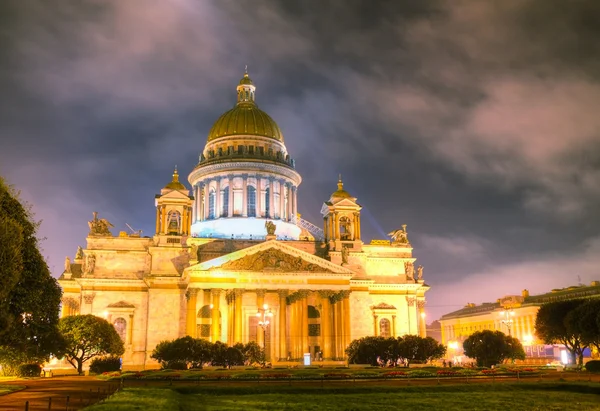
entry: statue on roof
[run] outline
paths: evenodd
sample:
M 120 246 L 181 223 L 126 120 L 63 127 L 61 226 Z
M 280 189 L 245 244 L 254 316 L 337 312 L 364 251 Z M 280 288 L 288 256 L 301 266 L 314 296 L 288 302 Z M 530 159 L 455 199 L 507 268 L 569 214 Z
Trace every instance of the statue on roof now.
M 397 244 L 408 244 L 409 242 L 407 236 L 406 224 L 402 224 L 402 229 L 398 229 L 393 231 L 387 234 L 392 238 L 392 243 Z
M 341 253 L 342 263 L 343 264 L 348 264 L 349 252 L 348 247 L 342 247 Z
M 420 264 L 417 268 L 417 274 L 418 280 L 422 280 L 423 276 L 423 266 L 421 265 Z
M 413 263 L 409 261 L 405 261 L 404 263 L 405 267 L 405 272 L 407 276 L 408 279 L 413 280 L 414 278 L 414 265 Z
M 81 246 L 78 246 L 77 249 L 75 257 L 75 260 L 79 260 L 83 259 L 83 251 Z
M 105 219 L 98 219 L 98 212 L 93 212 L 93 220 L 88 222 L 88 225 L 90 229 L 89 236 L 112 236 L 112 234 L 108 228 L 115 227 Z
M 65 259 L 65 273 L 70 273 L 71 271 L 71 262 L 69 257 L 67 256 Z
M 271 221 L 266 221 L 265 223 L 265 227 L 267 231 L 267 235 L 275 235 L 276 225 Z
M 87 274 L 93 274 L 95 267 L 96 260 L 96 256 L 93 254 L 88 254 L 86 260 L 86 262 L 85 267 L 86 265 L 85 272 Z

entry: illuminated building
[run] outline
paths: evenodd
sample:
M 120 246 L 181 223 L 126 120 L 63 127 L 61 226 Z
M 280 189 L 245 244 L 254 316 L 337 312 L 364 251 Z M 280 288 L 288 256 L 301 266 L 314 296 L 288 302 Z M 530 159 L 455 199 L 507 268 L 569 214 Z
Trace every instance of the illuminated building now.
M 79 249 L 73 261 L 68 260 L 59 282 L 63 288 L 63 315 L 92 314 L 103 316 L 114 324 L 125 343 L 124 365 L 130 367 L 157 366 L 150 356 L 158 342 L 187 335 L 230 344 L 253 341 L 265 347 L 269 361 L 299 361 L 306 354 L 329 361 L 344 359 L 346 347 L 351 340 L 369 335 L 398 336 L 409 334 L 425 335 L 425 293 L 430 287 L 424 283 L 422 266 L 416 266 L 405 226 L 390 233 L 392 240 L 374 240 L 365 245 L 361 239 L 361 208 L 356 198 L 346 191 L 340 177 L 335 190 L 321 208 L 324 223 L 319 227 L 300 218 L 297 209 L 301 177 L 284 143 L 283 135 L 276 122 L 255 104 L 255 85 L 246 73 L 237 87 L 237 104 L 217 120 L 209 133 L 206 144 L 188 178 L 191 190 L 179 181 L 178 171 L 156 197 L 155 235 L 151 238 L 123 233 L 114 237 L 109 230 L 110 224 L 94 215 L 85 249 Z M 260 310 L 268 310 L 268 321 L 259 319 Z
M 462 355 L 462 342 L 475 332 L 485 330 L 500 331 L 519 339 L 523 345 L 528 357 L 552 357 L 557 356 L 552 347 L 544 345 L 535 334 L 535 323 L 538 310 L 541 305 L 545 303 L 564 300 L 588 298 L 600 298 L 600 282 L 594 280 L 590 286 L 575 286 L 562 289 L 556 289 L 541 295 L 530 295 L 528 290 L 523 290 L 521 295 L 512 295 L 499 298 L 495 303 L 468 304 L 462 309 L 443 315 L 440 320 L 442 335 L 442 344 L 448 345 L 448 356 L 451 358 Z

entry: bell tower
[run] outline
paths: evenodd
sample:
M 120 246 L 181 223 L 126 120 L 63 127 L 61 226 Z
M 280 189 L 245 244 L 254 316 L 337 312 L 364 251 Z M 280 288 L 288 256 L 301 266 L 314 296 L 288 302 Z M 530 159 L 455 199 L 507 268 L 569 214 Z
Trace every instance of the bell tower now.
M 172 181 L 165 186 L 160 193 L 155 196 L 156 214 L 156 235 L 183 236 L 190 235 L 194 197 L 189 195 L 189 191 L 180 181 L 176 166 L 172 176 Z
M 337 185 L 338 189 L 331 196 L 329 200 L 323 204 L 321 211 L 324 221 L 325 241 L 328 243 L 330 251 L 342 252 L 344 248 L 357 252 L 361 251 L 362 247 L 360 223 L 360 212 L 362 208 L 356 201 L 356 198 L 350 195 L 343 187 L 343 182 L 340 174 Z

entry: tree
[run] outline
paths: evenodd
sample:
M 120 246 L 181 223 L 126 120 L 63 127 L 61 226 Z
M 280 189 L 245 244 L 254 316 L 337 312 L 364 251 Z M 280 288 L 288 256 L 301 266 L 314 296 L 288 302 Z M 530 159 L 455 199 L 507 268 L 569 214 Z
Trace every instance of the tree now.
M 213 344 L 213 350 L 211 363 L 217 366 L 221 366 L 226 368 L 230 368 L 235 365 L 244 365 L 244 357 L 241 351 L 237 348 L 233 347 L 229 347 L 225 344 L 219 341 L 218 341 Z
M 369 364 L 373 366 L 379 365 L 380 356 L 385 355 L 385 350 L 389 347 L 390 343 L 386 338 L 379 336 L 368 336 L 359 339 L 353 340 L 346 349 L 346 355 L 347 353 L 349 363 L 358 364 Z
M 262 364 L 265 362 L 265 354 L 262 348 L 255 342 L 251 341 L 246 344 L 238 343 L 232 347 L 239 349 L 242 353 L 244 358 L 244 362 L 247 366 L 255 363 Z
M 90 314 L 88 315 L 69 316 L 61 319 L 59 323 L 59 329 L 64 343 L 63 352 L 68 362 L 81 374 L 83 371 L 83 364 L 87 361 L 95 356 L 112 355 L 119 356 L 124 353 L 124 346 L 120 337 L 113 326 L 108 321 Z
M 195 339 L 192 346 L 192 351 L 191 362 L 190 364 L 191 368 L 198 368 L 202 369 L 204 364 L 209 362 L 212 360 L 213 344 L 207 340 L 201 339 Z
M 474 333 L 464 341 L 463 346 L 465 355 L 476 360 L 478 366 L 489 367 L 493 365 L 502 363 L 507 359 L 525 359 L 525 353 L 521 344 L 518 340 L 499 331 L 483 330 Z
M 570 312 L 567 317 L 568 328 L 580 335 L 583 345 L 594 347 L 598 351 L 600 351 L 600 300 L 596 299 L 587 301 Z
M 29 361 L 41 361 L 48 358 L 50 354 L 57 352 L 59 340 L 57 327 L 60 301 L 62 292 L 56 281 L 51 275 L 47 265 L 39 250 L 37 231 L 39 224 L 34 222 L 30 208 L 19 201 L 17 193 L 0 178 L 0 345 L 6 349 L 18 351 Z
M 424 337 L 426 338 L 418 337 L 421 338 L 417 355 L 418 360 L 426 363 L 430 361 L 444 357 L 446 353 L 447 347 L 437 342 L 434 338 L 430 337 Z
M 575 363 L 578 356 L 579 358 L 579 364 L 583 365 L 583 350 L 587 347 L 583 341 L 572 315 L 569 319 L 569 313 L 585 303 L 585 300 L 568 300 L 553 302 L 542 305 L 538 311 L 535 323 L 536 335 L 547 344 L 553 344 L 557 343 L 562 344 L 566 347 L 570 354 L 572 362 Z

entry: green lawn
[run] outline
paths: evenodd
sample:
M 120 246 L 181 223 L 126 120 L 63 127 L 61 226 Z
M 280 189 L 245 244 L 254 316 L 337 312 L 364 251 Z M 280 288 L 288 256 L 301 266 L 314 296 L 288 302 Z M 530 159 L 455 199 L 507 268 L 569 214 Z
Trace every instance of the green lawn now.
M 18 385 L 0 385 L 0 396 L 3 395 L 16 391 L 20 390 L 26 387 Z
M 600 410 L 600 385 L 588 383 L 523 383 L 519 384 L 478 384 L 442 386 L 421 386 L 401 387 L 383 386 L 373 387 L 359 386 L 336 388 L 294 387 L 269 385 L 249 387 L 229 387 L 225 386 L 165 388 L 130 388 L 117 394 L 106 402 L 85 409 L 92 411 L 115 411 L 152 409 L 152 411 L 173 410 L 353 410 L 390 409 L 433 410 L 482 410 L 491 411 L 522 410 L 565 411 Z

